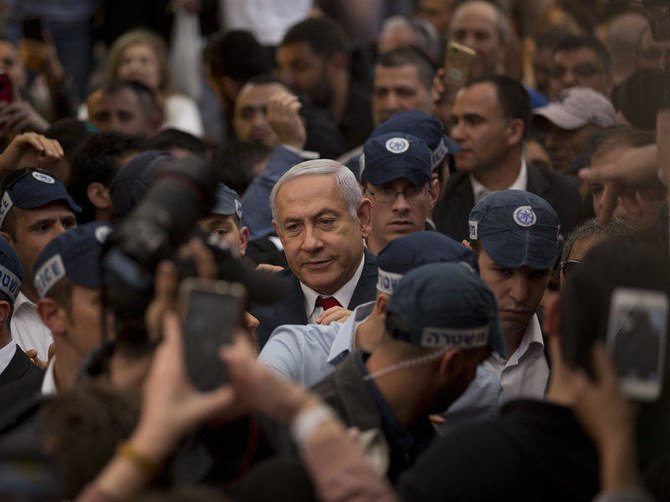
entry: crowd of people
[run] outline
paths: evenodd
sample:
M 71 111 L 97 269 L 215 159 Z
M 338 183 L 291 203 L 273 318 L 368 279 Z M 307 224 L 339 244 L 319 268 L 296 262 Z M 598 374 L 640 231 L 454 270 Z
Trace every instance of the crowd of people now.
M 638 502 L 670 500 L 670 261 L 669 257 L 670 99 L 670 3 L 554 0 L 181 0 L 132 1 L 0 1 L 0 239 L 0 497 L 4 500 L 356 500 L 566 500 Z

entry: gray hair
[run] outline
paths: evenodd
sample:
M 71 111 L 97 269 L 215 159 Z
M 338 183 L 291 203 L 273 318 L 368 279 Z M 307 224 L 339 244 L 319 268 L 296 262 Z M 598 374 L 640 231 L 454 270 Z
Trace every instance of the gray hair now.
M 620 219 L 613 219 L 605 224 L 599 223 L 596 218 L 591 218 L 578 226 L 570 233 L 565 242 L 562 253 L 560 263 L 565 262 L 568 258 L 575 243 L 585 240 L 596 238 L 610 238 L 630 235 L 635 233 L 635 229 L 627 221 Z
M 270 205 L 273 219 L 277 222 L 279 222 L 277 215 L 277 195 L 282 186 L 291 180 L 302 176 L 313 175 L 333 175 L 345 201 L 348 207 L 350 215 L 354 219 L 358 219 L 358 211 L 361 205 L 362 199 L 362 191 L 355 176 L 351 170 L 338 162 L 328 159 L 316 159 L 303 162 L 294 166 L 288 171 L 277 181 L 270 194 Z

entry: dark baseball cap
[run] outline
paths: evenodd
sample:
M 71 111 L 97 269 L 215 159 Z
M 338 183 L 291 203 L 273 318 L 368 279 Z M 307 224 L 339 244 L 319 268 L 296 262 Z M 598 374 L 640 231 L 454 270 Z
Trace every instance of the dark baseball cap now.
M 112 230 L 111 226 L 104 223 L 92 222 L 72 229 L 60 235 L 48 243 L 40 255 L 35 265 L 34 283 L 40 297 L 44 297 L 52 287 L 65 277 L 75 284 L 83 287 L 98 288 L 102 286 L 100 259 L 100 255 L 103 244 Z
M 8 296 L 13 302 L 20 291 L 24 277 L 24 272 L 17 255 L 9 243 L 5 238 L 0 237 L 0 290 Z
M 386 331 L 395 339 L 428 349 L 445 349 L 453 347 L 471 349 L 489 346 L 500 354 L 506 354 L 503 332 L 498 318 L 497 305 L 494 295 L 484 281 L 466 263 L 432 263 L 412 269 L 399 281 L 388 305 L 385 323 Z
M 435 116 L 419 111 L 404 111 L 394 115 L 375 128 L 369 138 L 371 138 L 391 133 L 398 132 L 410 134 L 422 139 L 431 152 L 431 167 L 434 168 L 441 163 L 447 153 L 453 154 L 461 150 L 458 146 L 452 139 L 445 135 L 442 123 Z
M 56 202 L 63 202 L 74 212 L 81 212 L 81 208 L 74 202 L 61 181 L 47 173 L 34 169 L 28 168 L 7 185 L 0 201 L 0 228 L 10 210 L 15 206 L 22 209 L 35 209 Z
M 240 199 L 238 193 L 222 183 L 218 183 L 214 207 L 212 208 L 211 213 L 225 216 L 236 215 L 239 220 L 242 216 L 242 208 Z
M 489 195 L 476 204 L 469 214 L 469 236 L 472 241 L 480 240 L 484 249 L 494 262 L 501 266 L 513 269 L 527 266 L 532 269 L 541 270 L 553 267 L 557 259 L 560 225 L 557 213 L 545 199 L 524 190 L 506 189 Z
M 404 133 L 390 133 L 368 139 L 365 143 L 361 160 L 361 179 L 375 185 L 381 185 L 385 183 L 404 178 L 411 184 L 418 187 L 430 182 L 432 174 L 431 152 L 423 141 L 415 136 Z
M 478 264 L 474 253 L 459 243 L 444 234 L 433 231 L 420 231 L 394 239 L 377 255 L 378 277 L 377 290 L 392 295 L 395 287 L 404 274 L 417 267 L 428 263 L 447 262 L 464 262 L 478 272 Z

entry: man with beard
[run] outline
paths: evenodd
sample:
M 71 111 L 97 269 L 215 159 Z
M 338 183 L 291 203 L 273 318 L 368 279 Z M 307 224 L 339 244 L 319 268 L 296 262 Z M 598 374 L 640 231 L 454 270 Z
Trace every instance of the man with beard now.
M 365 142 L 373 127 L 370 112 L 370 101 L 369 92 L 356 84 L 352 79 L 350 73 L 351 60 L 348 40 L 342 28 L 333 20 L 321 17 L 307 19 L 293 26 L 286 34 L 277 49 L 276 58 L 282 80 L 297 92 L 308 97 L 314 106 L 327 111 L 335 124 L 344 136 L 348 150 Z

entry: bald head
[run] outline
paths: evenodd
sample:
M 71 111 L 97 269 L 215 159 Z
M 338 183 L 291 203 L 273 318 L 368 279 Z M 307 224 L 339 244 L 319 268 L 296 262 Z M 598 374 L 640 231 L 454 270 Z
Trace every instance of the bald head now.
M 450 40 L 463 44 L 477 51 L 478 57 L 473 67 L 473 78 L 486 74 L 502 72 L 509 43 L 510 31 L 509 23 L 503 12 L 496 6 L 488 2 L 480 0 L 471 0 L 463 3 L 455 10 L 451 19 L 450 34 Z

